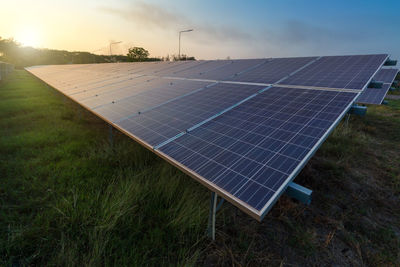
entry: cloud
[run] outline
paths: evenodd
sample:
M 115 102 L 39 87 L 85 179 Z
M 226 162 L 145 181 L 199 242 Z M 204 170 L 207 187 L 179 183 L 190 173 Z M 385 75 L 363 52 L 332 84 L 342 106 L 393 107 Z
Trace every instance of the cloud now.
M 136 2 L 124 8 L 109 7 L 104 6 L 97 8 L 102 12 L 121 18 L 147 30 L 158 31 L 165 34 L 176 35 L 179 30 L 192 28 L 196 31 L 191 33 L 189 42 L 193 42 L 191 46 L 205 56 L 214 55 L 250 56 L 256 57 L 313 55 L 326 54 L 335 54 L 350 53 L 371 38 L 368 33 L 347 29 L 318 25 L 314 25 L 298 20 L 289 20 L 273 24 L 264 25 L 255 25 L 251 31 L 229 24 L 214 25 L 201 21 L 196 21 L 185 15 L 156 5 L 143 2 Z
M 188 20 L 184 17 L 177 14 L 175 14 L 157 6 L 146 3 L 140 2 L 133 5 L 127 9 L 122 9 L 110 7 L 99 7 L 98 9 L 103 12 L 118 16 L 127 20 L 132 21 L 139 25 L 147 27 L 158 28 L 172 28 L 178 25 L 187 24 Z
M 139 2 L 125 9 L 110 7 L 99 7 L 98 10 L 109 14 L 114 15 L 132 22 L 139 26 L 145 27 L 149 29 L 154 29 L 173 32 L 175 33 L 181 29 L 194 28 L 196 32 L 192 37 L 196 41 L 201 43 L 224 42 L 240 42 L 246 40 L 253 39 L 252 35 L 246 32 L 228 25 L 218 26 L 202 23 L 198 23 L 193 21 L 183 14 L 175 13 L 161 7 L 147 3 Z

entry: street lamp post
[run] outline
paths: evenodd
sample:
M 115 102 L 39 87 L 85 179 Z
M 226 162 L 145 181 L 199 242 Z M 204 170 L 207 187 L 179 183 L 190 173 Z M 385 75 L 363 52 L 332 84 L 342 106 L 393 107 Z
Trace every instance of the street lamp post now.
M 109 46 L 110 54 L 110 60 L 112 55 L 112 51 L 111 47 L 113 44 L 117 44 L 122 42 L 123 41 L 119 41 L 117 42 L 111 42 Z
M 194 29 L 189 29 L 187 30 L 179 31 L 179 46 L 178 57 L 180 61 L 181 57 L 180 54 L 181 42 L 181 33 L 188 32 L 194 31 L 192 30 Z

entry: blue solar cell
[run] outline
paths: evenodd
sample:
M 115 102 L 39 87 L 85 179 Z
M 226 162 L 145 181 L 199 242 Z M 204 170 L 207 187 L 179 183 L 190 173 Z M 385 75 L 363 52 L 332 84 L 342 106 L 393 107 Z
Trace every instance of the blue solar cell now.
M 380 81 L 384 83 L 393 83 L 394 80 L 398 72 L 398 69 L 380 69 L 377 73 L 373 78 L 373 80 L 378 81 Z
M 361 93 L 357 99 L 356 101 L 357 103 L 370 104 L 381 104 L 385 97 L 390 87 L 390 83 L 387 83 L 383 84 L 382 88 L 367 88 L 363 91 Z
M 117 122 L 117 125 L 127 130 L 143 140 L 152 146 L 155 146 L 199 123 L 207 119 L 239 102 L 249 96 L 257 92 L 264 87 L 258 86 L 230 84 L 219 83 L 190 95 L 180 98 L 143 113 L 137 116 L 133 117 Z
M 278 197 L 285 182 L 293 178 L 296 168 L 308 159 L 311 153 L 318 143 L 333 125 L 341 118 L 356 96 L 357 93 L 272 87 L 220 116 L 206 123 L 163 146 L 159 150 L 164 154 L 182 165 L 226 194 L 248 206 L 248 208 L 255 210 L 259 217 L 266 208 L 268 203 Z
M 243 82 L 262 83 L 266 83 L 268 84 L 277 82 L 288 75 L 302 67 L 316 58 L 314 57 L 301 57 L 297 58 L 278 58 L 270 59 L 264 63 L 254 68 L 239 74 L 228 80 Z
M 354 89 L 359 90 L 363 88 L 374 74 L 382 65 L 386 59 L 388 55 L 359 55 L 355 56 L 329 56 L 323 57 L 279 83 L 281 84 L 290 85 L 337 88 Z

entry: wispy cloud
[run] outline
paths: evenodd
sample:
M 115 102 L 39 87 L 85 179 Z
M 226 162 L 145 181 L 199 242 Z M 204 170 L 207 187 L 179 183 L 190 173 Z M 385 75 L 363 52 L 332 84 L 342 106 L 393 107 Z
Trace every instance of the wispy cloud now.
M 195 31 L 189 39 L 195 42 L 197 46 L 204 46 L 214 51 L 208 51 L 207 54 L 223 54 L 228 53 L 232 55 L 237 54 L 247 55 L 256 54 L 263 56 L 280 56 L 329 54 L 339 53 L 343 51 L 351 52 L 351 48 L 358 43 L 365 42 L 369 38 L 368 33 L 356 32 L 346 29 L 342 29 L 330 28 L 326 26 L 314 25 L 297 20 L 289 20 L 271 25 L 266 26 L 258 25 L 250 31 L 242 28 L 224 24 L 216 25 L 212 25 L 208 23 L 196 21 L 186 15 L 155 5 L 143 2 L 136 2 L 125 8 L 119 8 L 104 6 L 97 8 L 102 12 L 113 15 L 133 23 L 138 26 L 151 30 L 165 32 L 171 34 L 175 34 L 180 30 L 194 27 Z
M 173 12 L 167 9 L 154 5 L 142 2 L 138 2 L 126 9 L 123 9 L 103 6 L 98 8 L 100 11 L 117 16 L 132 22 L 140 26 L 148 28 L 166 31 L 176 32 L 179 30 L 189 28 L 195 28 L 196 34 L 193 35 L 193 39 L 201 43 L 220 42 L 240 42 L 244 40 L 254 39 L 251 34 L 228 25 L 220 26 L 216 26 L 204 23 L 199 23 L 188 18 L 186 15 Z

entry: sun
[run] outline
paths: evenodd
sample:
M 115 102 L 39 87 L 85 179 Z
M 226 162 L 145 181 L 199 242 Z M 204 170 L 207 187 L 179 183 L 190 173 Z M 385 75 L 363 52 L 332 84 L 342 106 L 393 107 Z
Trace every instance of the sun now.
M 38 47 L 39 46 L 41 41 L 39 32 L 37 29 L 33 28 L 25 28 L 21 30 L 20 30 L 15 37 L 16 40 L 24 46 Z

